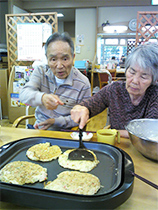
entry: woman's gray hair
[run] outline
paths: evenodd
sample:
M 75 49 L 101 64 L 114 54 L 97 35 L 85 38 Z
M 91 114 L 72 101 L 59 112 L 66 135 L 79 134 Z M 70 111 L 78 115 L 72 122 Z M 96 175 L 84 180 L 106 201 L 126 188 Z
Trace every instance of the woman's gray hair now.
M 156 84 L 158 80 L 158 45 L 154 43 L 145 43 L 147 44 L 140 45 L 133 50 L 128 56 L 125 62 L 125 67 L 126 71 L 132 64 L 138 64 L 140 68 L 144 69 L 146 71 L 150 71 L 152 74 L 152 84 Z
M 47 40 L 45 44 L 45 54 L 47 57 L 47 49 L 49 44 L 56 41 L 60 41 L 67 42 L 69 45 L 71 49 L 71 53 L 73 57 L 74 55 L 74 44 L 70 36 L 67 32 L 65 32 L 61 34 L 58 32 L 56 32 L 52 34 Z

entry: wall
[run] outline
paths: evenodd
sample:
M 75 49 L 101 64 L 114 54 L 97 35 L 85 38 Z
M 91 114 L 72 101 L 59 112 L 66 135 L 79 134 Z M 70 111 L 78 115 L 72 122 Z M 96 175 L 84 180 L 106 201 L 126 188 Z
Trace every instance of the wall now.
M 28 12 L 14 5 L 13 6 L 13 14 L 21 14 L 26 13 Z
M 88 59 L 91 61 L 92 61 L 94 56 L 95 50 L 95 45 L 96 27 L 96 9 L 94 8 L 90 9 L 76 9 L 76 14 L 75 18 L 76 22 L 75 24 L 75 28 L 76 46 L 77 44 L 77 36 L 83 34 L 84 36 L 84 44 L 85 45 L 81 46 L 81 50 L 79 54 L 76 53 L 76 55 L 75 60 L 79 60 Z
M 5 19 L 5 14 L 9 13 L 8 12 L 8 3 L 6 2 L 0 2 L 0 43 L 2 44 L 6 44 L 6 34 Z
M 129 7 L 100 7 L 98 13 L 98 26 L 101 26 L 102 23 L 107 21 L 108 20 L 112 25 L 112 23 L 123 22 L 128 22 L 132 19 L 137 19 L 137 12 L 140 11 L 158 11 L 158 6 L 140 6 L 142 7 L 136 6 L 131 6 Z
M 80 54 L 76 54 L 76 60 L 88 59 L 92 61 L 94 56 L 95 50 L 95 44 L 96 22 L 96 9 L 94 8 L 90 8 L 88 9 L 76 9 L 75 21 L 75 37 L 77 37 L 77 35 L 84 34 L 85 39 L 84 41 L 85 45 L 81 47 L 81 52 Z M 107 21 L 108 19 L 110 23 L 124 22 L 124 21 L 128 22 L 132 19 L 137 17 L 137 11 L 158 11 L 158 6 L 134 6 L 132 7 L 99 7 L 98 10 L 98 26 L 101 26 L 102 23 Z M 6 43 L 5 24 L 5 16 L 8 12 L 7 2 L 0 2 L 0 35 L 1 33 L 0 39 L 0 43 Z M 59 26 L 58 27 L 60 32 L 62 32 L 67 29 L 66 28 L 70 27 L 65 23 L 59 22 Z M 3 5 L 3 9 L 2 11 L 2 7 Z
M 62 33 L 64 32 L 64 22 L 62 21 L 58 21 L 58 30 L 61 34 Z
M 75 37 L 75 22 L 68 21 L 70 22 L 64 22 L 64 31 L 67 32 L 68 32 L 71 37 Z
M 76 9 L 76 21 L 75 32 L 75 36 L 77 39 L 77 35 L 84 34 L 85 39 L 84 42 L 85 42 L 84 46 L 81 46 L 81 53 L 79 54 L 76 53 L 76 58 L 74 59 L 79 60 L 88 59 L 92 62 L 95 54 L 95 43 L 96 23 L 96 9 L 92 8 L 89 9 Z M 140 6 L 142 7 L 136 6 L 132 6 L 134 7 L 99 7 L 98 10 L 98 26 L 99 28 L 102 24 L 102 23 L 107 21 L 108 19 L 111 24 L 113 24 L 121 22 L 126 22 L 128 27 L 129 20 L 133 19 L 137 19 L 137 12 L 140 11 L 158 11 L 158 6 Z

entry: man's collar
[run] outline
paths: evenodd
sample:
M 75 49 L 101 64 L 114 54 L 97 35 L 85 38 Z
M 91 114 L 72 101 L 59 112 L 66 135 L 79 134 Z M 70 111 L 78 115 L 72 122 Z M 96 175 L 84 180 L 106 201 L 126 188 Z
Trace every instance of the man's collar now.
M 64 84 L 72 86 L 73 82 L 73 66 L 72 68 L 69 75 L 66 79 L 64 83 Z M 50 68 L 49 66 L 46 72 L 46 75 L 52 80 L 55 82 L 55 77 L 53 73 Z

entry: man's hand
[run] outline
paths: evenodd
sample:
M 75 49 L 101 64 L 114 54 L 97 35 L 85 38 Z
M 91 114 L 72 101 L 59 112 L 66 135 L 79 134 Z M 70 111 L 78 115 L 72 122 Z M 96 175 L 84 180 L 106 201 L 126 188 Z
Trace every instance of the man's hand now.
M 54 118 L 52 118 L 45 120 L 45 121 L 35 125 L 34 128 L 37 129 L 46 130 L 51 126 L 54 124 L 55 120 Z
M 42 101 L 43 105 L 47 108 L 45 109 L 51 110 L 56 109 L 58 105 L 64 105 L 64 103 L 59 99 L 57 95 L 51 94 L 44 94 L 42 97 Z
M 71 111 L 71 117 L 74 122 L 79 123 L 79 128 L 82 129 L 83 129 L 86 124 L 88 119 L 89 119 L 89 111 L 85 106 L 77 105 L 76 106 L 75 105 Z

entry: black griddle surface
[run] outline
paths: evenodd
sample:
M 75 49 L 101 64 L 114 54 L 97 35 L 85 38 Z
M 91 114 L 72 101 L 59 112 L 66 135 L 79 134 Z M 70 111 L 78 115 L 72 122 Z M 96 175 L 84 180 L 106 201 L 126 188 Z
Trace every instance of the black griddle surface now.
M 124 154 L 121 150 L 113 146 L 106 144 L 90 142 L 84 142 L 85 146 L 96 154 L 97 158 L 100 162 L 92 171 L 88 172 L 96 176 L 100 179 L 101 184 L 101 188 L 95 195 L 91 196 L 80 195 L 53 191 L 43 189 L 45 183 L 40 183 L 38 182 L 34 184 L 25 185 L 21 186 L 19 185 L 9 184 L 2 182 L 1 183 L 5 190 L 10 186 L 14 189 L 18 190 L 20 193 L 25 191 L 37 193 L 37 199 L 40 198 L 39 193 L 42 193 L 44 197 L 49 195 L 62 197 L 62 199 L 68 198 L 69 199 L 75 200 L 76 197 L 79 202 L 86 202 L 92 200 L 88 198 L 104 199 L 114 193 L 122 186 L 125 181 L 124 166 L 125 159 Z M 58 163 L 58 159 L 48 162 L 42 162 L 29 160 L 26 156 L 26 151 L 32 146 L 36 144 L 41 143 L 50 142 L 51 145 L 59 145 L 63 153 L 65 150 L 78 147 L 78 141 L 58 139 L 53 138 L 37 137 L 30 138 L 23 139 L 1 147 L 1 152 L 0 156 L 1 160 L 0 168 L 1 168 L 8 163 L 14 161 L 19 161 L 17 160 L 24 161 L 33 162 L 39 164 L 44 167 L 48 169 L 48 180 L 46 181 L 51 181 L 57 178 L 57 176 L 60 172 L 68 170 L 71 171 L 71 169 L 66 169 L 61 167 Z M 131 167 L 133 167 L 132 160 L 131 162 Z M 132 168 L 129 169 L 132 170 Z

